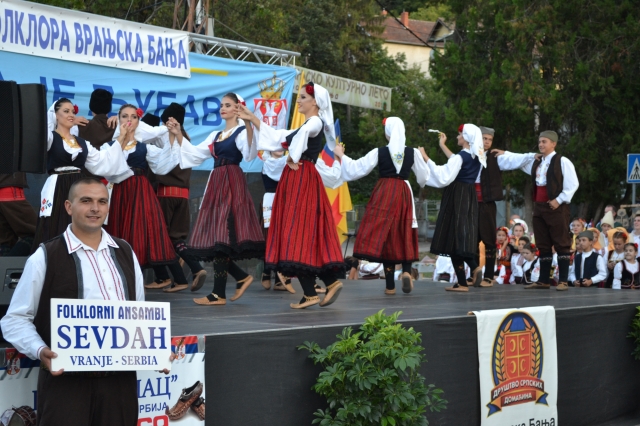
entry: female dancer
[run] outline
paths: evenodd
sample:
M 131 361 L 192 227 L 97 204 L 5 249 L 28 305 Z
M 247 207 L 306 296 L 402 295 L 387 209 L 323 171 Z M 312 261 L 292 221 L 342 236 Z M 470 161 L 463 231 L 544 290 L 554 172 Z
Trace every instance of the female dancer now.
M 397 117 L 388 117 L 383 122 L 388 143 L 386 147 L 374 149 L 361 159 L 353 160 L 345 155 L 342 146 L 336 146 L 334 152 L 342 161 L 342 175 L 346 181 L 356 180 L 369 174 L 378 165 L 380 178 L 371 196 L 355 240 L 354 257 L 374 262 L 383 263 L 386 283 L 385 294 L 392 295 L 396 293 L 394 277 L 395 265 L 402 264 L 402 289 L 404 293 L 410 293 L 413 287 L 413 280 L 411 276 L 411 262 L 418 260 L 417 224 L 415 217 L 415 206 L 412 190 L 407 179 L 411 170 L 415 172 L 419 186 L 424 186 L 429 176 L 429 168 L 417 149 L 405 146 L 405 129 L 403 121 Z
M 239 103 L 244 101 L 237 94 L 229 93 L 222 98 L 220 113 L 226 123 L 225 130 L 212 132 L 203 142 L 195 146 L 186 139 L 179 137 L 180 151 L 180 168 L 191 168 L 199 165 L 208 159 L 214 158 L 214 168 L 210 175 L 197 219 L 188 244 L 190 252 L 205 260 L 213 260 L 214 272 L 214 285 L 213 292 L 205 297 L 194 299 L 195 303 L 201 305 L 225 305 L 227 275 L 231 274 L 237 281 L 236 290 L 231 302 L 240 298 L 253 280 L 253 276 L 247 274 L 235 264 L 234 259 L 259 258 L 264 257 L 265 243 L 254 205 L 250 195 L 244 174 L 239 166 L 241 160 L 252 161 L 257 155 L 256 144 L 253 140 L 253 129 L 238 118 L 237 109 Z M 179 127 L 177 121 L 173 120 L 168 123 L 168 128 Z
M 427 184 L 436 187 L 445 187 L 430 250 L 432 254 L 450 256 L 459 282 L 451 287 L 447 287 L 446 291 L 468 292 L 468 287 L 464 271 L 464 262 L 468 264 L 472 272 L 472 281 L 475 286 L 479 286 L 482 279 L 482 269 L 475 260 L 478 248 L 478 211 L 477 196 L 475 190 L 475 182 L 481 167 L 486 166 L 486 161 L 481 130 L 473 124 L 464 124 L 459 127 L 458 144 L 463 149 L 456 155 L 451 155 L 446 165 L 438 166 L 428 158 L 421 147 L 420 150 L 430 169 L 430 175 Z M 446 154 L 446 135 L 440 133 L 440 146 Z
M 72 129 L 75 125 L 77 107 L 69 99 L 61 98 L 48 109 L 48 146 L 47 167 L 49 176 L 43 187 L 41 197 L 42 201 L 32 251 L 36 249 L 40 243 L 62 234 L 71 222 L 71 218 L 66 212 L 64 206 L 71 184 L 80 179 L 83 169 L 100 176 L 114 176 L 128 173 L 128 168 L 123 153 L 123 144 L 114 144 L 108 149 L 99 151 L 82 138 L 72 135 Z
M 287 276 L 297 276 L 303 289 L 304 295 L 300 303 L 289 305 L 296 310 L 320 303 L 320 306 L 327 306 L 335 302 L 342 288 L 342 283 L 336 279 L 341 273 L 344 277 L 345 266 L 333 218 L 323 182 L 314 164 L 326 142 L 331 149 L 335 149 L 335 137 L 333 125 L 333 116 L 329 94 L 326 89 L 317 84 L 309 83 L 302 87 L 297 102 L 299 112 L 305 115 L 306 122 L 297 130 L 276 130 L 263 123 L 245 107 L 240 108 L 240 117 L 251 121 L 260 132 L 258 148 L 269 151 L 281 150 L 284 144 L 288 149 L 287 165 L 279 182 L 273 205 L 265 262 L 265 268 L 278 271 Z M 321 303 L 314 286 L 316 275 L 326 284 L 326 294 Z
M 124 155 L 131 172 L 124 177 L 112 178 L 108 187 L 112 187 L 108 223 L 105 227 L 110 234 L 125 240 L 131 245 L 142 267 L 177 263 L 177 255 L 168 235 L 159 201 L 147 177 L 148 168 L 158 175 L 166 174 L 178 164 L 178 154 L 168 143 L 162 148 L 136 141 L 135 132 L 139 125 L 141 111 L 129 103 L 120 108 L 118 115 L 120 129 L 116 140 L 110 143 L 114 145 L 120 144 L 124 146 Z M 182 276 L 174 277 L 177 284 L 186 284 L 183 272 Z

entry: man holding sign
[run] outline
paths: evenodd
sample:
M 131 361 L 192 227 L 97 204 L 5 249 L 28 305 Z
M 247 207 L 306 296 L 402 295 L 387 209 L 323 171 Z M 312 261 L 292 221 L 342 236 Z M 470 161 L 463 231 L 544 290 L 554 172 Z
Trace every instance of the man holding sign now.
M 51 363 L 58 356 L 51 348 L 51 299 L 92 299 L 118 301 L 144 301 L 143 276 L 136 257 L 128 243 L 107 234 L 102 227 L 109 210 L 107 189 L 99 180 L 85 177 L 71 186 L 65 207 L 73 222 L 63 234 L 41 245 L 28 260 L 6 315 L 0 323 L 4 337 L 21 352 L 32 358 L 42 360 L 38 381 L 37 409 L 40 426 L 57 425 L 129 425 L 136 425 L 138 416 L 137 397 L 137 380 L 135 371 L 98 371 L 65 373 L 63 369 L 52 371 Z

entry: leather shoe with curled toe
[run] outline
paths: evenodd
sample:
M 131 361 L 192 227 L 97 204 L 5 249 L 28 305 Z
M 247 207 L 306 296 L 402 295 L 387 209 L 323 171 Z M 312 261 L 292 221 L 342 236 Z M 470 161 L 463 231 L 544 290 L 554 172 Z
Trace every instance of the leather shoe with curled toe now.
M 205 402 L 204 398 L 200 397 L 191 405 L 191 409 L 195 412 L 201 421 L 205 421 L 205 406 L 204 402 Z
M 165 413 L 169 418 L 171 420 L 177 420 L 183 417 L 187 412 L 191 406 L 201 395 L 203 391 L 203 384 L 198 380 L 195 384 L 188 388 L 184 388 L 176 404 L 170 409 L 166 409 Z

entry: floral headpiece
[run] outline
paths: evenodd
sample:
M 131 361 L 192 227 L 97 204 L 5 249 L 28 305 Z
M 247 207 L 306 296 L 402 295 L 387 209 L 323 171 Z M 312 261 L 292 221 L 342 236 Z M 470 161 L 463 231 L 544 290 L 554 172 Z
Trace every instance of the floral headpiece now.
M 312 96 L 316 96 L 315 95 L 314 85 L 313 82 L 309 82 L 305 87 L 305 89 L 306 93 Z
M 136 113 L 138 117 L 138 118 L 142 118 L 143 114 L 144 116 L 144 112 L 141 108 L 137 108 Z
M 382 123 L 384 127 L 386 124 L 387 118 L 383 118 Z
M 498 231 L 502 231 L 506 233 L 508 236 L 509 232 L 509 229 L 505 227 L 499 227 L 496 229 L 496 233 Z
M 461 133 L 463 132 L 464 124 L 461 124 L 458 128 L 458 132 Z
M 74 114 L 78 114 L 79 110 L 78 106 L 74 104 L 73 108 L 74 112 Z

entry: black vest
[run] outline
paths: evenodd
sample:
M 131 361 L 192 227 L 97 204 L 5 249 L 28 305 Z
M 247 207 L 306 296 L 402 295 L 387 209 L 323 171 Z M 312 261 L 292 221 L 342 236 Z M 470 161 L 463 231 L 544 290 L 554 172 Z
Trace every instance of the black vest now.
M 307 150 L 302 153 L 301 159 L 313 162 L 315 164 L 319 155 L 323 149 L 326 142 L 325 141 L 324 131 L 322 130 L 314 137 L 309 137 L 307 144 Z M 287 136 L 286 137 L 287 147 L 291 145 L 292 140 L 297 133 L 301 129 L 298 129 Z M 325 123 L 321 119 L 324 128 Z
M 65 143 L 60 135 L 54 131 L 53 133 L 53 141 L 47 155 L 47 169 L 49 174 L 52 174 L 56 168 L 73 166 L 79 168 L 84 169 L 84 167 L 88 153 L 87 144 L 85 140 L 79 137 L 74 137 L 82 149 L 74 160 L 72 160 L 72 155 L 63 148 Z
M 83 298 L 82 289 L 82 275 L 80 261 L 75 253 L 69 254 L 66 241 L 63 234 L 41 245 L 45 252 L 47 268 L 36 314 L 33 322 L 37 332 L 47 345 L 51 346 L 50 303 L 51 298 L 59 298 L 78 299 Z M 135 268 L 131 247 L 126 241 L 110 236 L 120 248 L 109 247 L 113 259 L 123 282 L 123 287 L 127 300 L 136 301 Z
M 457 176 L 454 181 L 459 182 L 471 184 L 475 184 L 478 175 L 482 166 L 480 162 L 477 157 L 473 158 L 469 152 L 465 151 L 461 151 L 455 155 L 460 155 L 462 158 L 462 165 L 460 170 Z
M 498 165 L 497 157 L 489 152 L 486 156 L 487 167 L 481 169 L 481 176 L 480 180 L 483 202 L 489 202 L 500 201 L 504 199 L 502 177 L 502 172 Z
M 411 169 L 414 163 L 414 152 L 413 148 L 405 147 L 402 166 L 399 173 L 397 172 L 390 152 L 388 146 L 386 146 L 378 149 L 378 166 L 380 178 L 396 178 L 404 180 L 408 180 Z
M 539 259 L 537 259 L 532 262 L 530 267 L 526 270 L 524 271 L 524 275 L 523 280 L 525 284 L 530 284 L 532 283 L 531 278 L 532 272 L 535 267 L 535 266 L 539 261 Z
M 563 178 L 561 164 L 561 157 L 557 152 L 552 158 L 546 175 L 547 183 L 547 192 L 549 200 L 553 200 L 557 198 L 563 190 Z M 541 163 L 541 159 L 539 160 L 535 160 L 532 167 L 531 174 L 533 181 L 533 189 L 535 192 L 536 182 L 536 172 Z
M 28 188 L 26 173 L 22 172 L 16 172 L 12 174 L 0 174 L 0 188 L 11 187 Z
M 626 265 L 624 261 L 622 261 L 621 285 L 621 289 L 629 289 L 632 285 L 637 286 L 640 282 L 640 267 L 637 273 L 633 273 L 629 272 L 626 268 Z M 640 258 L 635 260 L 639 263 Z
M 578 253 L 575 257 L 574 264 L 576 280 L 587 279 L 591 279 L 598 274 L 597 263 L 598 257 L 600 256 L 598 253 L 592 252 L 592 254 L 586 259 L 583 272 L 584 276 L 582 276 L 581 267 L 583 259 L 583 253 Z

